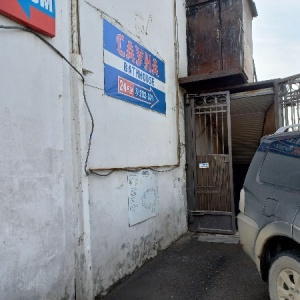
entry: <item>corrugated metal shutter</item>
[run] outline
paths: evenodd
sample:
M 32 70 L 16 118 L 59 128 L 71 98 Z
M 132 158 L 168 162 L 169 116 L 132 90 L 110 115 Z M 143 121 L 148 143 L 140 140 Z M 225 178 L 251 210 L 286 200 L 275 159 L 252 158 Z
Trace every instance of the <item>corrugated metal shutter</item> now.
M 266 115 L 270 108 L 271 109 L 274 102 L 274 92 L 273 88 L 269 88 L 234 94 L 231 95 L 231 111 L 232 133 L 232 145 L 233 163 L 242 164 L 249 164 L 259 144 L 261 138 L 264 134 L 264 132 L 270 134 L 275 125 L 272 120 L 272 116 L 266 120 Z

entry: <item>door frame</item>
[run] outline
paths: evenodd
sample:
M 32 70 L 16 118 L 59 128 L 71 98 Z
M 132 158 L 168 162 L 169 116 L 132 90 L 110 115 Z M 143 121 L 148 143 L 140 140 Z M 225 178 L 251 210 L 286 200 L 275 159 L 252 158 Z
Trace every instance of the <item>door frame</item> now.
M 212 233 L 235 234 L 236 230 L 235 213 L 233 189 L 232 149 L 231 130 L 230 98 L 230 94 L 229 91 L 219 92 L 200 94 L 185 94 L 185 123 L 186 145 L 186 154 L 187 192 L 188 214 L 188 223 L 190 231 Z M 197 203 L 197 185 L 196 148 L 195 112 L 195 100 L 200 97 L 214 96 L 226 96 L 227 130 L 228 134 L 227 136 L 229 163 L 229 174 L 230 178 L 229 181 L 230 187 L 229 196 L 231 199 L 231 212 L 219 211 L 204 211 L 196 209 Z M 201 221 L 211 223 L 213 228 L 209 228 L 201 226 Z M 206 217 L 208 221 L 204 221 Z

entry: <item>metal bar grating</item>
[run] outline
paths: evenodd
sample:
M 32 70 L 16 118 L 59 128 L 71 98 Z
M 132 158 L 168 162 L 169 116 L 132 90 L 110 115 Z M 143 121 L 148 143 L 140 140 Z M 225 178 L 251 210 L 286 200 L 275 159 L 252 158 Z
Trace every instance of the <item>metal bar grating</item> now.
M 296 124 L 300 124 L 300 74 L 275 82 L 275 86 L 277 94 L 277 100 L 278 112 L 277 110 L 278 127 L 287 126 Z M 298 126 L 290 129 L 293 130 L 299 130 Z

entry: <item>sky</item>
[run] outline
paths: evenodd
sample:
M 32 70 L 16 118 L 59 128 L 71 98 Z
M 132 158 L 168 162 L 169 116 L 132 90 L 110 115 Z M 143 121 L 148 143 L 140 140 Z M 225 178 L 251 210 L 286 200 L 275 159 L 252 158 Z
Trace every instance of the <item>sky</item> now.
M 254 58 L 258 80 L 259 81 L 277 78 L 283 78 L 300 73 L 300 0 L 254 0 L 258 11 L 258 17 L 253 19 L 253 38 Z

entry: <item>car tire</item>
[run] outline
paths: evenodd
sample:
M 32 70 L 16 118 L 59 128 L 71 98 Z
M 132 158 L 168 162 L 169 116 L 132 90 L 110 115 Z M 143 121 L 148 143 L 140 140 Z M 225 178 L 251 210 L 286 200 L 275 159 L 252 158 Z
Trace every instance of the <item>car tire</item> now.
M 269 273 L 269 291 L 271 300 L 295 300 L 300 299 L 300 256 L 298 252 L 292 251 L 283 252 L 276 256 L 271 266 Z

